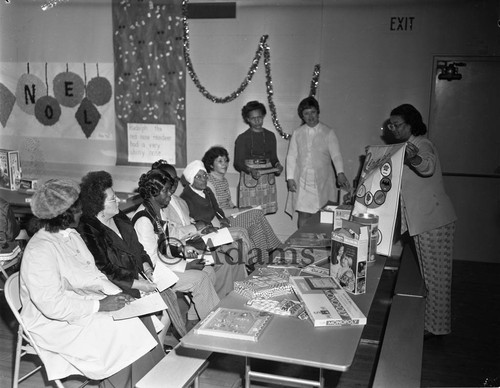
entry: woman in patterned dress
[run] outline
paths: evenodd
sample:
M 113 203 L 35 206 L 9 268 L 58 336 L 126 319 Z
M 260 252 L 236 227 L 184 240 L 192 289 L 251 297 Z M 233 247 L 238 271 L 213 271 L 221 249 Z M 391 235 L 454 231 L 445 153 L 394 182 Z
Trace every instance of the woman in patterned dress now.
M 235 143 L 234 167 L 240 174 L 240 179 L 238 189 L 238 206 L 243 207 L 260 205 L 266 214 L 274 213 L 278 210 L 275 177 L 281 174 L 283 167 L 278 160 L 276 146 L 276 138 L 274 134 L 262 126 L 266 113 L 266 109 L 264 105 L 257 101 L 249 101 L 242 109 L 242 115 L 244 122 L 250 126 L 246 131 L 238 136 Z M 274 168 L 274 172 L 265 173 L 264 170 Z
M 445 335 L 451 333 L 451 295 L 453 239 L 454 235 L 456 216 L 451 202 L 445 191 L 442 179 L 441 167 L 436 149 L 430 140 L 425 137 L 427 129 L 418 110 L 409 104 L 402 104 L 391 111 L 388 128 L 398 143 L 406 142 L 405 158 L 401 186 L 401 233 L 408 231 L 413 240 L 416 250 L 421 272 L 428 292 L 426 299 L 425 325 L 426 335 Z
M 210 148 L 205 154 L 202 160 L 208 173 L 208 185 L 214 193 L 220 208 L 224 210 L 225 214 L 229 218 L 231 225 L 245 228 L 248 232 L 249 236 L 257 250 L 251 256 L 254 262 L 267 263 L 269 259 L 269 253 L 277 248 L 283 246 L 281 242 L 274 232 L 271 226 L 267 220 L 262 209 L 250 209 L 240 214 L 242 209 L 237 208 L 232 201 L 228 182 L 225 176 L 229 163 L 229 156 L 226 149 L 219 146 L 215 146 Z M 230 217 L 233 213 L 240 213 L 232 216 Z

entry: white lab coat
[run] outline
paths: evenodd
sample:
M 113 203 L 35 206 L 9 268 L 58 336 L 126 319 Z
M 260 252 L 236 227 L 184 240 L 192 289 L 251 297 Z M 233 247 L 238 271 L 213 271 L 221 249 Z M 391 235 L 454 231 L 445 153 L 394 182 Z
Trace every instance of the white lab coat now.
M 138 318 L 116 321 L 107 312 L 98 312 L 99 304 L 98 300 L 121 291 L 113 284 L 96 267 L 93 257 L 78 233 L 72 228 L 56 233 L 51 233 L 41 230 L 35 234 L 29 242 L 24 253 L 21 268 L 21 298 L 23 306 L 21 313 L 28 330 L 41 350 L 41 357 L 45 365 L 49 380 L 65 377 L 74 374 L 80 374 L 92 379 L 104 379 L 133 363 L 157 345 L 156 341 Z

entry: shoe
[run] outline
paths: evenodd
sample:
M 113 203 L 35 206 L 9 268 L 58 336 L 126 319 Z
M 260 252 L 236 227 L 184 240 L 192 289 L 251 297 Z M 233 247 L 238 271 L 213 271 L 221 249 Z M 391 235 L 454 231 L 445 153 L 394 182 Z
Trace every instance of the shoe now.
M 174 348 L 170 345 L 165 344 L 163 345 L 163 349 L 165 353 L 166 354 L 167 354 Z

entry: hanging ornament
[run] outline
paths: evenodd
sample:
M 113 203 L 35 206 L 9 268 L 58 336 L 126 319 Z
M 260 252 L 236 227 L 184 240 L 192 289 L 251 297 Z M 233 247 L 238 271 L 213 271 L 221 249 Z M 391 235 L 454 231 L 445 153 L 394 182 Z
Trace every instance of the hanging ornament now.
M 13 108 L 15 104 L 16 98 L 15 96 L 4 84 L 0 83 L 0 122 L 5 129 L 5 127 L 7 122 L 9 118 Z
M 92 78 L 87 85 L 87 97 L 95 104 L 99 106 L 104 105 L 110 101 L 112 96 L 112 87 L 109 81 L 105 78 L 99 76 L 99 71 L 98 64 L 96 64 L 97 72 L 97 77 Z
M 84 86 L 85 97 L 82 101 L 75 115 L 75 117 L 80 125 L 87 139 L 91 136 L 97 125 L 101 117 L 101 115 L 95 106 L 92 102 L 87 96 L 87 91 L 86 87 Z M 86 74 L 86 67 L 85 62 L 83 65 L 85 81 L 85 85 L 87 81 Z
M 313 75 L 311 82 L 310 89 L 310 96 L 315 97 L 317 92 L 317 89 L 319 85 L 320 68 L 320 64 L 316 64 L 314 68 Z
M 87 139 L 91 136 L 97 125 L 101 117 L 100 113 L 90 100 L 86 96 L 82 101 L 75 115 L 77 121 L 81 127 Z
M 48 87 L 47 66 L 47 62 L 45 65 L 45 76 L 47 91 L 47 95 L 42 97 L 38 99 L 35 105 L 35 116 L 39 122 L 46 126 L 50 126 L 58 122 L 61 115 L 61 108 L 59 102 L 53 97 L 48 95 Z
M 84 96 L 84 83 L 82 79 L 77 73 L 69 72 L 67 67 L 66 72 L 61 73 L 56 76 L 53 81 L 53 87 L 54 95 L 57 100 L 62 106 L 69 107 L 74 107 L 79 104 Z
M 16 101 L 21 110 L 30 115 L 34 115 L 34 111 L 36 100 L 46 94 L 46 87 L 43 81 L 38 77 L 29 73 L 29 62 L 27 65 L 27 73 L 21 75 L 18 81 L 16 91 Z

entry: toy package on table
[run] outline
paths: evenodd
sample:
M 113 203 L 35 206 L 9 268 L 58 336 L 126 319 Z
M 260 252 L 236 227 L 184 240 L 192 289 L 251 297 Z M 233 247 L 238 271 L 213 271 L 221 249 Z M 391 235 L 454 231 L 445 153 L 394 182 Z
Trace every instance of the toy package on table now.
M 288 277 L 280 274 L 271 274 L 273 275 L 258 276 L 241 281 L 236 281 L 234 284 L 234 291 L 239 294 L 251 299 L 259 298 L 263 299 L 267 299 L 278 296 L 289 294 L 293 292 L 288 281 Z
M 369 235 L 369 227 L 352 221 L 342 220 L 342 228 L 332 231 L 332 246 L 330 272 L 330 276 L 334 277 L 343 287 L 345 290 L 354 294 L 362 294 L 366 292 L 367 261 L 368 257 Z

